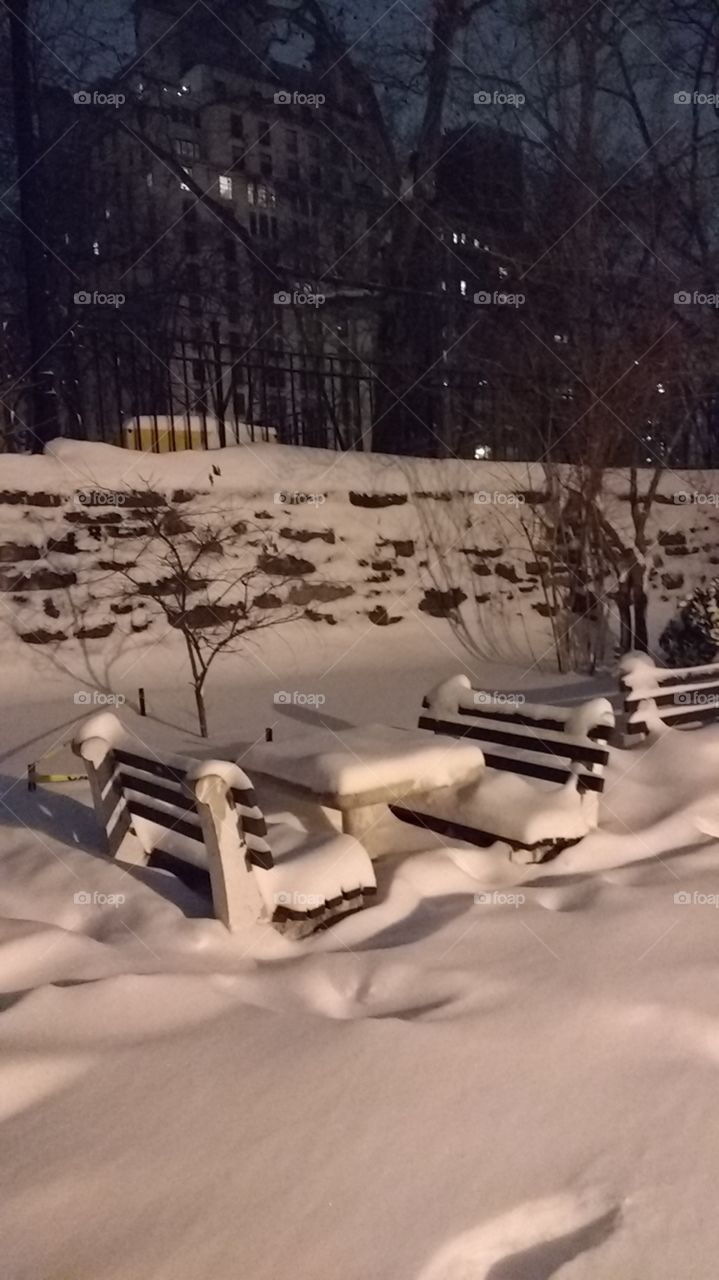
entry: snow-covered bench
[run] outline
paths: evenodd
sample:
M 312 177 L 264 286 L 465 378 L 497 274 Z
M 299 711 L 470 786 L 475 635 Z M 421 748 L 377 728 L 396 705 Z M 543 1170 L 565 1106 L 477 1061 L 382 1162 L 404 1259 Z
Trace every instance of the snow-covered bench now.
M 622 658 L 620 664 L 620 686 L 623 697 L 626 734 L 630 740 L 645 737 L 651 730 L 665 726 L 684 728 L 696 727 L 719 719 L 719 664 L 670 669 L 658 667 L 650 656 L 644 653 L 629 653 Z
M 498 839 L 535 855 L 535 861 L 580 839 L 597 826 L 599 797 L 604 787 L 604 769 L 609 758 L 606 742 L 614 727 L 614 713 L 608 700 L 600 698 L 570 708 L 506 701 L 472 687 L 469 677 L 461 674 L 440 684 L 425 697 L 418 727 L 442 734 L 470 739 L 483 749 L 486 771 L 477 782 L 429 791 L 419 800 L 389 806 L 396 817 L 448 837 L 486 846 Z
M 124 862 L 165 868 L 196 889 L 210 889 L 216 917 L 231 930 L 267 920 L 284 931 L 299 937 L 363 905 L 365 898 L 376 892 L 376 880 L 371 861 L 359 841 L 347 835 L 316 836 L 287 822 L 267 824 L 248 776 L 229 761 L 199 761 L 181 757 L 158 758 L 128 733 L 112 713 L 101 713 L 83 722 L 72 746 L 86 764 L 96 813 L 106 832 L 108 853 Z

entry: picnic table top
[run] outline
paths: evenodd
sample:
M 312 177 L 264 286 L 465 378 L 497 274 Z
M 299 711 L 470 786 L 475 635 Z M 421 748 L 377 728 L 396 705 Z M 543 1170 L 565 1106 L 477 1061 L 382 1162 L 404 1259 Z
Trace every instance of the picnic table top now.
M 348 809 L 376 803 L 384 803 L 424 791 L 475 780 L 484 770 L 484 758 L 481 748 L 472 742 L 421 730 L 405 730 L 382 724 L 371 724 L 335 731 L 324 726 L 310 729 L 283 741 L 256 745 L 242 759 L 250 774 L 257 773 L 281 782 L 290 789 L 338 809 Z

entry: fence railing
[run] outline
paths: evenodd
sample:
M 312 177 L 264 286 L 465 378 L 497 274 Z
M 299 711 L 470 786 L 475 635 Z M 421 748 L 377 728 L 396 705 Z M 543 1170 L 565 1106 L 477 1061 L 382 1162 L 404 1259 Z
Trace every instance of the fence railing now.
M 509 372 L 490 363 L 483 370 L 439 361 L 424 369 L 347 354 L 314 353 L 248 343 L 244 349 L 227 342 L 145 332 L 92 329 L 76 325 L 69 339 L 54 349 L 52 370 L 62 432 L 67 436 L 160 452 L 262 441 L 343 450 L 368 450 L 423 456 L 454 456 L 502 461 L 576 460 L 581 451 L 574 424 L 587 422 L 564 382 L 542 391 L 522 381 L 521 370 Z M 675 412 L 669 395 L 641 423 L 629 424 L 610 465 L 653 465 L 674 435 Z M 697 405 L 691 426 L 673 451 L 669 464 L 675 467 L 719 467 L 719 398 L 707 396 Z M 23 422 L 22 392 L 16 390 L 17 420 Z M 7 436 L 9 407 L 6 403 L 2 435 Z
M 455 453 L 465 456 L 521 457 L 527 446 L 505 426 L 498 427 L 497 388 L 478 372 L 434 367 L 427 371 L 388 362 L 366 362 L 352 355 L 304 352 L 259 346 L 240 349 L 228 343 L 161 337 L 135 333 L 123 339 L 114 334 L 92 331 L 74 334 L 71 348 L 64 352 L 61 399 L 64 407 L 63 428 L 69 435 L 161 451 L 263 441 L 337 449 L 377 450 L 424 455 Z

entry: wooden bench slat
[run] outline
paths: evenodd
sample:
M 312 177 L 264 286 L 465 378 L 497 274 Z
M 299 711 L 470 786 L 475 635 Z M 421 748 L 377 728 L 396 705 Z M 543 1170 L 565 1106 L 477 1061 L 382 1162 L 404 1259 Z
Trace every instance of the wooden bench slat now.
M 120 771 L 119 777 L 122 787 L 126 790 L 133 790 L 194 814 L 195 809 L 193 800 L 178 790 L 173 791 L 157 782 Z
M 514 707 L 492 704 L 484 703 L 479 703 L 470 707 L 459 704 L 457 710 L 457 714 L 468 716 L 481 716 L 486 715 L 496 719 L 506 720 L 515 723 L 563 732 L 569 714 L 562 715 L 551 715 L 533 716 L 520 712 Z M 425 696 L 422 701 L 422 709 L 430 710 L 430 699 Z
M 486 766 L 504 772 L 511 772 L 563 785 L 572 777 L 576 776 L 581 789 L 603 792 L 604 779 L 599 775 L 583 772 L 574 773 L 573 769 L 556 767 L 533 761 L 521 760 L 516 757 L 484 751 Z
M 684 710 L 678 710 L 668 715 L 664 714 L 660 716 L 662 723 L 669 726 L 681 726 L 690 723 L 697 723 L 701 724 L 715 722 L 719 717 L 719 707 L 693 708 L 688 707 Z M 648 733 L 648 728 L 645 720 L 640 719 L 627 724 L 627 733 Z
M 390 812 L 401 821 L 422 829 L 426 829 L 450 839 L 458 839 L 482 847 L 488 847 L 499 840 L 513 847 L 529 848 L 530 851 L 538 846 L 519 845 L 517 841 L 466 825 L 456 821 L 422 813 L 421 811 L 407 808 L 402 805 L 389 805 Z M 543 847 L 549 842 L 541 841 L 538 847 Z
M 568 735 L 557 734 L 556 738 L 548 739 L 529 733 L 525 734 L 507 729 L 498 729 L 486 724 L 477 725 L 472 724 L 465 728 L 455 722 L 432 717 L 421 716 L 418 727 L 431 729 L 436 732 L 457 736 L 457 729 L 461 730 L 461 736 L 515 748 L 520 750 L 563 758 L 582 763 L 595 764 L 606 764 L 608 760 L 608 751 L 599 747 L 588 746 L 577 742 Z
M 117 747 L 113 752 L 117 761 L 131 766 L 143 772 L 159 777 L 171 780 L 176 783 L 183 784 L 185 777 L 185 773 L 180 767 L 167 765 L 161 761 L 138 755 Z
M 713 705 L 707 702 L 694 704 L 690 702 L 677 701 L 678 696 L 686 697 L 687 694 L 696 693 L 701 695 L 705 698 L 712 697 L 716 700 L 715 705 L 719 709 L 719 684 L 715 685 L 691 686 L 677 686 L 666 689 L 662 692 L 645 692 L 641 694 L 627 693 L 625 700 L 625 708 L 637 710 L 641 702 L 651 702 L 657 706 L 670 706 L 675 705 L 680 709 L 685 706 L 700 705 Z
M 131 814 L 176 832 L 190 839 L 203 843 L 202 829 L 199 823 L 192 823 L 186 819 L 150 806 L 137 800 L 130 794 L 127 798 L 127 805 Z
M 719 721 L 719 664 L 707 664 L 702 666 L 681 668 L 657 668 L 649 658 L 637 660 L 632 655 L 621 672 L 620 681 L 625 717 L 625 731 L 627 738 L 646 737 L 650 732 L 650 725 L 653 718 L 668 727 L 687 729 Z M 689 700 L 692 694 L 697 694 L 697 701 Z
M 212 898 L 210 872 L 161 849 L 154 849 L 148 858 L 148 865 L 154 868 L 169 871 L 179 880 L 192 890 L 207 897 Z

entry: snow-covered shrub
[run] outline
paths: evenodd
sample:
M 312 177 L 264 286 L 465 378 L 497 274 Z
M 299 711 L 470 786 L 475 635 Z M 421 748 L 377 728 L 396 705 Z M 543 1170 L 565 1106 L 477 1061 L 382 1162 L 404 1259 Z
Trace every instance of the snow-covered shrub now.
M 678 613 L 667 625 L 660 638 L 660 645 L 669 666 L 680 667 L 707 664 L 716 660 L 719 649 L 719 578 L 715 578 L 708 586 L 696 588 L 693 593 L 681 602 Z

